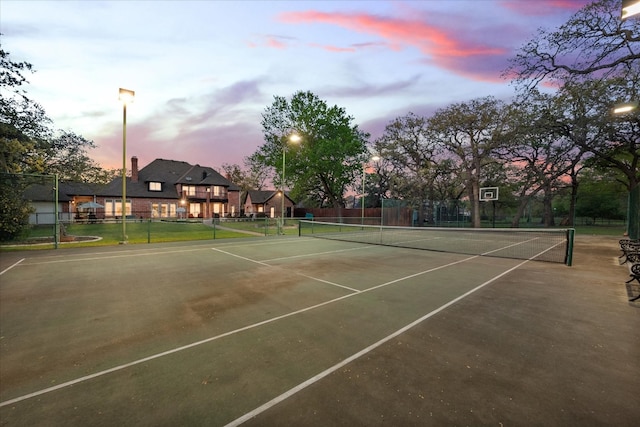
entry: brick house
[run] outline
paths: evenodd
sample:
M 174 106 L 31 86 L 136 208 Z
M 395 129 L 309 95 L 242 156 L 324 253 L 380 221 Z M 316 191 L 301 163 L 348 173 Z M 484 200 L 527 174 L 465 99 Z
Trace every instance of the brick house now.
M 281 191 L 269 190 L 264 191 L 258 190 L 249 190 L 244 205 L 244 211 L 246 215 L 264 214 L 269 217 L 281 217 L 282 206 Z M 295 203 L 285 192 L 285 217 L 292 217 Z
M 161 159 L 157 159 L 139 170 L 137 157 L 131 157 L 131 176 L 127 177 L 126 206 L 126 215 L 137 218 L 205 218 L 231 216 L 238 216 L 240 212 L 240 189 L 212 168 L 198 165 L 192 165 L 186 162 Z M 122 180 L 119 176 L 97 193 L 95 201 L 105 207 L 96 211 L 99 218 L 116 219 L 122 216 Z
M 91 184 L 72 182 L 58 182 L 58 204 L 57 209 L 59 221 L 66 222 L 87 218 L 89 212 L 77 208 L 84 203 L 95 201 L 95 196 L 100 190 L 102 186 L 95 184 Z M 55 203 L 56 197 L 53 185 L 38 184 L 27 187 L 24 191 L 23 198 L 29 202 L 33 210 L 29 216 L 29 224 L 37 225 L 50 224 L 54 224 L 56 208 Z

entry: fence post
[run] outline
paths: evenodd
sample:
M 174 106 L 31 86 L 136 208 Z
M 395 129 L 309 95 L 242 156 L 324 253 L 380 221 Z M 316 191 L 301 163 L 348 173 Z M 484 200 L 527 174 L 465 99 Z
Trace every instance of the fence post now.
M 60 235 L 58 214 L 58 205 L 59 201 L 58 188 L 58 175 L 56 172 L 55 177 L 54 185 L 55 199 L 54 211 L 55 219 L 54 217 L 55 228 L 54 235 L 55 233 L 54 240 L 54 245 L 55 249 L 58 249 L 58 244 Z

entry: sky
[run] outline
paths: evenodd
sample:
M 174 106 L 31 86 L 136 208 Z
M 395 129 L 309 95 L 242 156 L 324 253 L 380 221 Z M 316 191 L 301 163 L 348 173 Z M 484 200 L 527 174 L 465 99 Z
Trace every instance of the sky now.
M 509 101 L 515 88 L 501 75 L 520 46 L 533 38 L 538 28 L 554 30 L 590 0 L 542 0 L 268 1 L 192 1 L 2 0 L 0 7 L 0 43 L 13 61 L 31 62 L 36 72 L 28 77 L 27 95 L 42 105 L 56 128 L 74 132 L 94 142 L 97 147 L 87 152 L 103 168 L 122 168 L 123 107 L 118 98 L 119 87 L 135 91 L 135 102 L 127 107 L 127 160 L 136 155 L 141 168 L 157 158 L 184 161 L 221 170 L 222 164 L 242 164 L 263 142 L 261 116 L 277 95 L 289 99 L 296 91 L 311 91 L 330 106 L 337 105 L 353 118 L 352 124 L 371 134 L 371 141 L 380 136 L 389 122 L 410 112 L 427 117 L 450 104 L 490 96 Z

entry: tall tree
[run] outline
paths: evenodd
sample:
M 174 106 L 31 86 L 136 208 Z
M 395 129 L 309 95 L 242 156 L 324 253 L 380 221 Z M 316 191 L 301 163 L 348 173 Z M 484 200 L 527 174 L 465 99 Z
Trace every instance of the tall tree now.
M 560 127 L 565 134 L 571 132 L 575 142 L 605 163 L 621 171 L 626 178 L 629 190 L 629 235 L 633 238 L 640 238 L 640 188 L 638 176 L 638 115 L 630 115 L 616 123 L 610 120 L 609 111 L 613 103 L 623 101 L 638 101 L 638 91 L 640 59 L 640 19 L 620 20 L 621 0 L 599 0 L 578 11 L 570 20 L 555 31 L 540 30 L 536 37 L 522 47 L 504 74 L 513 78 L 516 84 L 526 92 L 544 80 L 549 80 L 563 91 L 561 95 L 575 106 L 574 120 L 562 118 Z M 605 107 L 601 101 L 597 108 L 593 102 L 583 102 L 585 92 L 600 92 L 609 105 Z M 613 82 L 612 88 L 608 90 L 604 81 Z M 591 138 L 599 132 L 602 138 Z
M 31 208 L 22 195 L 27 184 L 24 178 L 29 175 L 40 174 L 58 174 L 61 180 L 69 180 L 89 182 L 103 182 L 112 174 L 108 171 L 104 171 L 87 156 L 86 150 L 94 146 L 93 142 L 69 131 L 51 131 L 51 122 L 40 105 L 28 97 L 24 87 L 28 82 L 26 74 L 33 72 L 33 66 L 27 62 L 18 62 L 11 60 L 9 52 L 0 48 L 0 172 L 4 174 L 0 184 L 0 239 L 10 239 L 19 234 L 28 224 L 28 215 Z
M 38 156 L 34 156 L 42 135 L 48 135 L 48 121 L 42 108 L 27 97 L 22 85 L 28 82 L 25 74 L 32 71 L 32 65 L 26 62 L 16 62 L 11 60 L 8 52 L 0 48 L 0 207 L 0 240 L 10 240 L 19 235 L 28 224 L 29 213 L 33 210 L 22 195 L 28 183 L 18 174 L 42 172 L 44 168 Z
M 509 67 L 504 73 L 506 77 L 514 78 L 516 84 L 527 90 L 546 80 L 558 86 L 570 81 L 576 82 L 589 79 L 624 75 L 629 67 L 640 61 L 640 20 L 634 19 L 620 20 L 621 0 L 600 0 L 584 7 L 572 16 L 565 24 L 554 30 L 539 29 L 536 35 L 520 49 L 516 56 L 512 59 Z
M 250 159 L 246 159 L 245 164 L 247 170 L 236 164 L 223 164 L 222 168 L 225 173 L 227 179 L 229 180 L 240 188 L 240 199 L 243 203 L 249 190 L 262 190 L 264 186 L 267 176 L 264 168 L 258 165 L 254 166 L 250 164 Z
M 561 179 L 576 169 L 583 157 L 584 151 L 574 144 L 572 140 L 564 135 L 558 135 L 554 130 L 554 124 L 550 119 L 549 111 L 553 109 L 554 97 L 532 89 L 528 98 L 518 100 L 510 106 L 508 116 L 508 129 L 503 136 L 505 143 L 500 145 L 498 150 L 500 158 L 506 163 L 512 183 L 517 183 L 516 191 L 519 199 L 519 206 L 512 220 L 512 227 L 519 227 L 519 222 L 532 198 L 541 192 L 543 196 L 544 210 L 543 219 L 545 226 L 555 225 L 552 207 L 552 200 L 558 188 L 565 187 Z
M 600 168 L 609 168 L 619 171 L 616 175 L 629 191 L 629 234 L 636 238 L 640 236 L 640 114 L 637 109 L 625 115 L 619 116 L 612 116 L 612 107 L 619 100 L 640 99 L 640 64 L 634 64 L 635 73 L 630 73 L 624 78 L 615 78 L 603 80 L 592 80 L 579 83 L 568 83 L 561 89 L 556 98 L 562 113 L 557 115 L 555 122 L 555 131 L 559 134 L 571 139 L 575 145 L 592 155 L 591 164 Z
M 285 97 L 276 96 L 273 103 L 262 114 L 262 124 L 265 143 L 250 158 L 251 162 L 271 168 L 274 172 L 274 182 L 284 185 L 292 184 L 291 196 L 296 200 L 302 200 L 310 206 L 322 206 L 345 207 L 344 195 L 360 174 L 366 157 L 366 145 L 369 135 L 352 124 L 353 118 L 347 115 L 344 109 L 337 106 L 330 106 L 316 95 L 308 91 L 295 93 L 289 102 Z M 289 143 L 289 136 L 295 133 L 301 138 L 298 144 Z M 283 162 L 285 165 L 285 182 L 281 184 Z
M 418 211 L 418 220 L 421 225 L 425 218 L 431 218 L 432 203 L 436 197 L 434 184 L 437 174 L 436 156 L 439 148 L 430 137 L 426 119 L 410 112 L 405 116 L 399 117 L 391 121 L 386 127 L 382 136 L 375 141 L 374 147 L 383 159 L 390 163 L 395 194 L 408 202 L 410 206 Z M 427 205 L 427 211 L 425 214 L 425 205 Z
M 428 123 L 431 134 L 431 141 L 444 147 L 455 160 L 459 167 L 465 183 L 466 193 L 470 202 L 472 227 L 480 227 L 480 217 L 479 190 L 484 167 L 496 161 L 494 155 L 496 149 L 502 141 L 501 135 L 504 131 L 505 123 L 505 104 L 492 97 L 486 97 L 473 100 L 466 103 L 457 103 L 438 111 L 429 119 Z
M 29 83 L 25 74 L 35 71 L 30 63 L 13 61 L 5 50 L 0 49 L 0 139 L 2 143 L 0 154 L 0 166 L 3 172 L 22 173 L 58 174 L 60 180 L 88 182 L 98 182 L 111 175 L 109 171 L 103 171 L 87 154 L 87 150 L 95 147 L 95 143 L 70 131 L 52 131 L 52 123 L 41 106 L 27 96 L 25 85 Z

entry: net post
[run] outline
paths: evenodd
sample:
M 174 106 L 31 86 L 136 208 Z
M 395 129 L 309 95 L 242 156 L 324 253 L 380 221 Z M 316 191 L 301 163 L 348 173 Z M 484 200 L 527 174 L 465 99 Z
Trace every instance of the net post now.
M 567 247 L 565 257 L 565 265 L 570 266 L 572 266 L 573 249 L 574 243 L 575 229 L 571 228 L 567 229 L 566 233 L 567 243 Z

